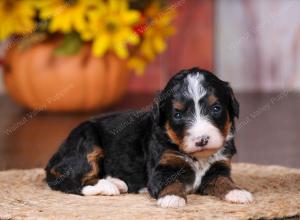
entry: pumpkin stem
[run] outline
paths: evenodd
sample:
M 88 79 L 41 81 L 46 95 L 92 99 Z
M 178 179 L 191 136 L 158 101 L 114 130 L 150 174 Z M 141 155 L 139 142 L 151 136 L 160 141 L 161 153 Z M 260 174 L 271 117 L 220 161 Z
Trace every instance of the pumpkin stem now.
M 11 67 L 8 62 L 6 62 L 5 58 L 0 58 L 0 67 L 1 65 L 3 69 L 3 73 L 5 73 L 6 74 L 11 72 Z
M 85 50 L 83 57 L 81 61 L 81 65 L 84 66 L 86 66 L 91 56 L 91 52 L 90 48 L 86 48 L 86 52 Z

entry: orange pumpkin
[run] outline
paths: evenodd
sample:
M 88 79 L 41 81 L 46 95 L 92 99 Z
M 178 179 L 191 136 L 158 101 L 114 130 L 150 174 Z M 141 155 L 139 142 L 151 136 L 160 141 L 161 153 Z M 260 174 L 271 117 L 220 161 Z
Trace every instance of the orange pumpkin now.
M 11 48 L 6 55 L 4 63 L 4 80 L 8 94 L 17 102 L 30 109 L 35 109 L 51 111 L 87 111 L 106 108 L 112 105 L 118 101 L 126 91 L 130 74 L 126 66 L 126 61 L 120 59 L 113 54 L 108 53 L 103 58 L 98 58 L 91 55 L 90 46 L 87 44 L 82 47 L 78 54 L 71 56 L 58 56 L 53 54 L 53 50 L 57 47 L 59 41 L 51 41 L 43 42 L 22 50 L 17 47 Z

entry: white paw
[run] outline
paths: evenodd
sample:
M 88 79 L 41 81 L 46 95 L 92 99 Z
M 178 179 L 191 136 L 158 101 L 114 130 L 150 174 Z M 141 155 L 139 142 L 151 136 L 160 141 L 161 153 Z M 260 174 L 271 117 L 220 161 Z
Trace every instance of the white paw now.
M 106 179 L 112 183 L 118 188 L 121 193 L 127 193 L 128 191 L 128 187 L 126 183 L 120 179 L 111 177 L 110 176 L 106 178 Z
M 108 180 L 104 179 L 100 179 L 96 185 L 92 186 L 87 186 L 83 187 L 82 192 L 82 194 L 87 196 L 98 195 L 98 194 L 103 195 L 113 196 L 114 195 L 120 195 L 120 192 L 116 185 L 111 182 Z
M 177 208 L 182 207 L 186 205 L 186 202 L 184 198 L 174 195 L 167 195 L 163 197 L 158 199 L 157 204 L 162 207 L 165 208 Z
M 143 187 L 145 188 L 141 188 L 138 192 L 139 194 L 148 193 L 148 191 L 147 187 Z
M 226 194 L 225 199 L 227 201 L 234 203 L 251 203 L 253 200 L 252 194 L 249 192 L 245 190 L 241 190 L 235 189 L 237 190 L 233 190 Z

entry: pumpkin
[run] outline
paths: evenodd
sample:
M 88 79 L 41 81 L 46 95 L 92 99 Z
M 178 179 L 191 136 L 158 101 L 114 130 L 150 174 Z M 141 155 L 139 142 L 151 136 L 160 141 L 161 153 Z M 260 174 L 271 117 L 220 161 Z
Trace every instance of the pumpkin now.
M 130 74 L 126 66 L 126 61 L 120 59 L 110 52 L 100 58 L 92 56 L 90 45 L 85 44 L 76 55 L 68 56 L 54 55 L 53 51 L 59 43 L 58 39 L 39 43 L 22 50 L 16 46 L 10 48 L 6 54 L 4 62 L 4 81 L 8 94 L 18 103 L 32 110 L 63 111 L 87 111 L 106 108 L 114 104 L 123 96 L 126 91 Z

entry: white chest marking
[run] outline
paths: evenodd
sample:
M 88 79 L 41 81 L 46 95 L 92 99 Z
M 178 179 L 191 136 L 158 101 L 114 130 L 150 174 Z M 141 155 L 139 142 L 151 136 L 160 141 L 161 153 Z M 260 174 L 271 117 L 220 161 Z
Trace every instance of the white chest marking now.
M 192 161 L 192 159 L 187 159 L 190 161 L 188 161 L 191 165 L 195 173 L 195 179 L 193 184 L 187 187 L 186 191 L 189 193 L 193 193 L 194 192 L 198 189 L 201 184 L 203 177 L 214 162 L 227 160 L 229 159 L 222 154 L 223 149 L 220 149 L 219 151 L 211 156 L 207 159 L 205 159 L 197 161 Z

